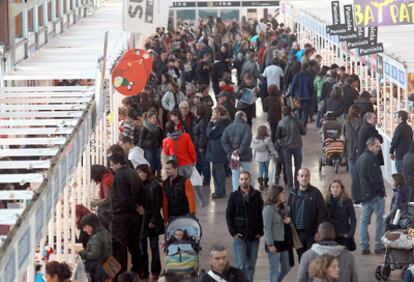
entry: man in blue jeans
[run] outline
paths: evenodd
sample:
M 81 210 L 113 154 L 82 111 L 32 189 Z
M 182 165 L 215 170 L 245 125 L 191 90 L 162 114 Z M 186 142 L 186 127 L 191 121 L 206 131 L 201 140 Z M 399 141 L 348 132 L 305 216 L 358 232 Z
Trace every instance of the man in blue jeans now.
M 372 214 L 374 212 L 376 216 L 375 233 L 375 254 L 382 254 L 384 250 L 381 240 L 384 230 L 384 218 L 383 220 L 385 203 L 385 188 L 380 165 L 377 156 L 381 150 L 381 145 L 379 140 L 374 137 L 370 137 L 366 142 L 366 148 L 363 154 L 358 157 L 352 178 L 352 198 L 356 204 L 361 203 L 362 208 L 360 218 L 360 235 L 362 254 L 366 255 L 370 254 L 368 226 L 371 220 Z
M 263 221 L 262 217 L 263 201 L 260 192 L 254 189 L 251 185 L 251 178 L 250 173 L 246 171 L 241 171 L 239 178 L 239 187 L 237 191 L 231 193 L 228 202 L 226 213 L 226 219 L 230 234 L 234 238 L 233 245 L 236 266 L 244 272 L 245 272 L 249 282 L 252 282 L 254 277 L 255 268 L 261 236 L 263 236 Z
M 302 138 L 301 136 L 306 134 L 306 130 L 304 124 L 297 118 L 292 115 L 289 107 L 283 106 L 282 111 L 284 118 L 279 122 L 276 134 L 277 143 L 276 146 L 281 146 L 282 149 L 285 168 L 285 172 L 288 180 L 287 185 L 288 192 L 292 191 L 294 184 L 294 180 L 302 164 Z M 292 163 L 292 155 L 294 158 L 295 173 L 293 176 Z

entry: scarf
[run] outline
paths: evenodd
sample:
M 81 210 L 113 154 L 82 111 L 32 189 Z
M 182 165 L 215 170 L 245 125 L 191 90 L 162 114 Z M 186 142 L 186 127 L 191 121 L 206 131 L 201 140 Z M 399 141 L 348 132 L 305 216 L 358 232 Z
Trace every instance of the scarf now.
M 146 119 L 145 118 L 143 125 L 144 127 L 152 133 L 156 133 L 158 130 L 158 126 L 153 124 Z
M 181 131 L 175 131 L 171 133 L 167 133 L 167 138 L 174 140 L 178 140 L 180 137 L 182 133 Z

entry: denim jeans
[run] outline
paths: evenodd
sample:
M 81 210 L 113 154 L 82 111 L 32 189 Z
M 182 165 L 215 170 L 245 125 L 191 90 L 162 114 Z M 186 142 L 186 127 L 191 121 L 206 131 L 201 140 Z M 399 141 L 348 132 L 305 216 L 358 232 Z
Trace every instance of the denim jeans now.
M 234 239 L 233 244 L 234 254 L 236 267 L 240 269 L 245 273 L 247 278 L 249 282 L 252 282 L 254 277 L 255 267 L 258 254 L 259 245 L 261 240 L 257 239 L 252 241 L 248 241 L 240 239 Z
M 285 252 L 278 252 L 274 254 L 273 254 L 269 252 L 267 253 L 269 266 L 269 282 L 281 282 L 288 272 L 289 272 L 290 268 L 289 259 L 289 255 L 288 251 L 283 251 Z
M 161 155 L 161 150 L 159 149 L 145 149 L 144 152 L 144 158 L 149 162 L 151 170 L 154 172 L 161 169 L 161 161 L 160 157 Z
M 159 276 L 161 272 L 161 267 L 160 256 L 159 245 L 158 236 L 153 236 L 155 237 L 144 238 L 146 239 L 141 239 L 141 250 L 142 262 L 143 266 L 142 268 L 144 276 L 149 276 L 149 272 L 148 245 L 148 239 L 151 251 L 151 273 L 154 277 L 154 275 Z
M 203 190 L 203 186 L 193 186 L 194 188 L 196 198 L 199 205 L 199 206 L 204 207 L 205 204 L 204 199 Z
M 237 191 L 237 190 L 239 186 L 239 177 L 240 171 L 248 171 L 250 174 L 251 170 L 251 163 L 249 162 L 240 162 L 240 166 L 239 169 L 231 169 L 232 173 L 232 181 L 233 191 Z
M 302 150 L 301 148 L 295 149 L 285 148 L 283 150 L 285 166 L 286 176 L 288 181 L 287 185 L 288 191 L 289 192 L 293 190 L 294 184 L 296 181 L 296 176 L 302 164 Z M 292 165 L 292 155 L 294 158 L 295 173 L 293 176 Z
M 351 176 L 352 177 L 355 166 L 355 161 L 352 160 L 348 158 L 348 171 Z
M 400 174 L 401 174 L 403 162 L 402 158 L 401 160 L 395 160 L 395 164 L 396 172 Z
M 371 220 L 372 213 L 375 213 L 376 218 L 375 227 L 375 249 L 378 250 L 383 247 L 381 240 L 384 230 L 384 217 L 385 199 L 378 196 L 368 201 L 362 202 L 362 207 L 360 217 L 360 238 L 361 242 L 360 245 L 363 250 L 369 250 L 369 242 L 370 240 L 368 230 L 368 226 Z
M 309 99 L 302 99 L 300 100 L 301 104 L 301 109 L 299 109 L 297 114 L 299 119 L 303 122 L 306 127 L 309 117 L 309 116 L 312 111 L 312 105 L 313 103 L 311 98 Z
M 269 178 L 268 171 L 269 166 L 269 162 L 258 162 L 259 173 L 258 177 Z
M 215 193 L 219 196 L 224 196 L 226 195 L 225 182 L 226 178 L 225 173 L 225 163 L 213 163 L 212 166 L 212 172 L 214 184 Z

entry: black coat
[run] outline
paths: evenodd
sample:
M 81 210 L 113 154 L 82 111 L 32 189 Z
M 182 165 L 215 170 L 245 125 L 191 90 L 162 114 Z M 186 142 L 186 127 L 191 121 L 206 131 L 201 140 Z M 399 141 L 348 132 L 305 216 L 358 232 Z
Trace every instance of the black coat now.
M 154 237 L 164 233 L 164 223 L 161 215 L 162 199 L 163 195 L 162 192 L 162 188 L 159 182 L 155 179 L 143 182 L 146 195 L 144 204 L 144 208 L 145 212 L 143 218 L 143 222 L 141 230 L 141 238 Z M 149 228 L 149 223 L 155 224 L 155 228 Z
M 111 203 L 112 209 L 114 214 L 133 213 L 137 213 L 136 212 L 137 205 L 143 205 L 145 200 L 145 191 L 141 182 L 135 170 L 126 165 L 116 171 L 112 190 L 111 191 Z
M 383 177 L 377 156 L 375 156 L 370 150 L 366 150 L 363 154 L 358 157 L 355 168 L 353 172 L 352 179 L 352 197 L 355 203 L 359 203 L 367 201 L 372 199 L 378 196 L 381 197 L 385 197 L 385 189 Z
M 206 160 L 215 163 L 222 163 L 226 162 L 227 158 L 227 154 L 224 150 L 221 140 L 223 133 L 226 128 L 231 122 L 228 118 L 219 120 L 215 123 L 211 122 L 208 124 L 207 131 L 207 139 Z
M 327 216 L 326 211 L 325 202 L 321 193 L 317 187 L 310 185 L 306 191 L 303 191 L 304 197 L 305 210 L 304 219 L 304 231 L 309 234 L 316 234 L 319 224 L 327 220 Z M 290 193 L 288 205 L 291 209 L 290 214 L 293 222 L 295 221 L 297 213 L 297 208 L 296 204 L 298 200 L 299 187 L 297 187 Z
M 404 156 L 403 161 L 402 174 L 403 174 L 406 184 L 406 185 L 410 187 L 410 202 L 414 200 L 414 191 L 413 193 L 414 187 L 414 152 L 409 152 Z
M 207 144 L 207 129 L 208 123 L 206 119 L 204 118 L 200 118 L 198 119 L 197 119 L 193 127 L 193 142 L 197 150 L 202 150 L 203 152 L 206 148 Z
M 246 282 L 248 281 L 244 273 L 240 269 L 230 266 L 220 275 L 219 275 L 221 278 L 229 282 Z M 198 278 L 197 282 L 216 282 L 216 280 L 209 276 L 208 273 L 204 273 Z
M 161 128 L 157 127 L 159 129 L 153 132 L 148 129 L 147 129 L 144 125 L 140 131 L 138 146 L 145 150 L 159 149 L 162 145 L 163 135 Z
M 369 99 L 361 97 L 359 97 L 355 103 L 355 105 L 359 108 L 360 112 L 360 115 L 363 116 L 368 112 L 374 112 L 374 108 L 372 103 L 371 103 Z
M 332 112 L 335 119 L 341 115 L 343 111 L 341 99 L 335 98 L 334 96 L 330 96 L 327 100 L 325 110 L 326 108 L 326 112 Z
M 395 150 L 396 158 L 398 160 L 402 160 L 404 156 L 408 151 L 413 140 L 413 131 L 410 125 L 407 124 L 407 122 L 402 122 L 397 126 L 395 130 L 392 138 L 390 150 L 390 154 L 393 154 Z
M 330 197 L 327 202 L 328 221 L 332 223 L 335 229 L 336 236 L 344 235 L 348 235 L 348 237 L 353 237 L 355 232 L 356 224 L 356 219 L 355 212 L 352 200 L 350 199 L 345 200 L 342 204 L 339 199 L 335 199 L 332 197 Z
M 366 142 L 370 137 L 374 137 L 378 139 L 381 143 L 383 142 L 383 138 L 379 133 L 376 128 L 365 121 L 364 121 L 361 126 L 358 132 L 357 158 L 358 157 L 365 151 L 366 146 Z M 384 160 L 383 155 L 381 150 L 380 152 L 377 156 L 379 165 L 384 165 Z
M 356 90 L 349 85 L 350 84 L 345 84 L 343 88 L 343 95 L 341 98 L 341 108 L 344 114 L 347 114 L 349 110 L 349 109 L 354 103 L 357 99 L 359 95 L 357 90 Z
M 240 188 L 236 191 L 232 192 L 229 197 L 226 212 L 226 218 L 229 232 L 233 237 L 237 234 L 241 234 L 243 240 L 252 240 L 256 239 L 257 235 L 263 236 L 264 232 L 263 220 L 262 216 L 263 202 L 260 192 L 251 187 L 249 195 L 245 196 Z

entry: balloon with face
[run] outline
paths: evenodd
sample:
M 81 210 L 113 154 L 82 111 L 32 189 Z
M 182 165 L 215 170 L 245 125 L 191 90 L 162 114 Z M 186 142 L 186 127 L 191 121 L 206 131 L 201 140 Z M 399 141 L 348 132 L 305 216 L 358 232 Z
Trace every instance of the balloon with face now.
M 127 96 L 136 95 L 140 93 L 145 86 L 148 79 L 148 75 L 143 64 L 136 61 L 119 61 L 115 67 L 112 72 L 112 83 L 117 92 Z
M 148 52 L 142 49 L 130 49 L 121 57 L 120 61 L 136 61 L 140 62 L 144 65 L 145 69 L 149 76 L 152 70 L 153 60 L 153 59 L 152 55 Z

